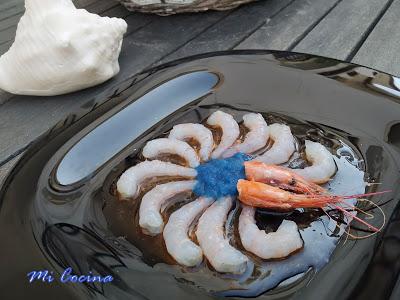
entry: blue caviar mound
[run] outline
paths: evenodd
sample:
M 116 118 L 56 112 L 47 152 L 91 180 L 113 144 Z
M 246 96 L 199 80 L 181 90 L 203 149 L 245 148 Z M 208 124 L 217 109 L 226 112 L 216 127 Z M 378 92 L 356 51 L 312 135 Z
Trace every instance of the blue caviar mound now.
M 242 153 L 238 153 L 231 157 L 224 159 L 214 159 L 200 165 L 196 169 L 198 174 L 197 177 L 197 183 L 194 189 L 195 196 L 200 196 L 211 197 L 217 199 L 226 196 L 235 196 L 238 194 L 236 186 L 239 179 L 245 179 L 245 173 L 244 162 L 250 160 L 251 156 Z

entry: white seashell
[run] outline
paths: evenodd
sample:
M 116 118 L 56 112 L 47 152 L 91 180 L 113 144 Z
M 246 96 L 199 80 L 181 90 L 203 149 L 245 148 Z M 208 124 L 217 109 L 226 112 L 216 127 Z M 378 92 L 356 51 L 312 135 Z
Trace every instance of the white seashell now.
M 0 57 L 0 89 L 16 94 L 49 96 L 62 94 L 79 90 L 99 84 L 111 78 L 119 72 L 118 58 L 121 48 L 123 36 L 128 26 L 124 20 L 116 18 L 102 17 L 90 13 L 83 9 L 77 9 L 70 0 L 25 0 L 26 10 L 18 25 L 15 41 L 7 53 Z

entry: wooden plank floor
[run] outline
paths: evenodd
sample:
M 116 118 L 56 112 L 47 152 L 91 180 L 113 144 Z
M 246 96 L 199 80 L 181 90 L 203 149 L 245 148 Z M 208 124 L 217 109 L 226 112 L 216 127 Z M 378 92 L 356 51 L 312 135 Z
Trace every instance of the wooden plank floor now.
M 14 96 L 0 91 L 0 181 L 25 150 L 35 139 L 68 115 L 91 102 L 96 95 L 105 91 L 111 86 L 151 66 L 189 55 L 213 51 L 236 49 L 267 49 L 290 50 L 321 55 L 355 62 L 400 76 L 400 57 L 397 50 L 400 45 L 400 32 L 395 30 L 400 24 L 400 0 L 261 0 L 230 11 L 180 15 L 168 17 L 163 17 L 129 12 L 113 0 L 73 0 L 77 5 L 95 13 L 105 16 L 124 18 L 128 24 L 128 31 L 124 41 L 120 58 L 121 72 L 112 80 L 99 86 L 77 93 L 56 97 L 34 97 Z M 13 41 L 18 21 L 24 11 L 23 0 L 3 0 L 0 6 L 0 55 L 7 51 Z

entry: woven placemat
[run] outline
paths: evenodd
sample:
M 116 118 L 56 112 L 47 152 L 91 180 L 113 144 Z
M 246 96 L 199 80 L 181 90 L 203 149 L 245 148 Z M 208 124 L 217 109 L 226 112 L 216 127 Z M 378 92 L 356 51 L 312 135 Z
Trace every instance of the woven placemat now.
M 154 13 L 160 15 L 168 15 L 180 13 L 193 12 L 200 12 L 210 10 L 225 10 L 232 9 L 240 5 L 251 2 L 256 1 L 257 0 L 117 0 L 122 4 L 129 10 L 133 11 L 137 11 L 147 13 Z

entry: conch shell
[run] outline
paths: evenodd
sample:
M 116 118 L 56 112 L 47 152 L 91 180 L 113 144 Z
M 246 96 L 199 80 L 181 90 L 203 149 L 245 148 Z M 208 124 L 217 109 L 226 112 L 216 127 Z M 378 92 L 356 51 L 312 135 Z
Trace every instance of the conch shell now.
M 25 0 L 26 10 L 18 25 L 15 41 L 7 53 L 0 57 L 0 89 L 16 94 L 45 96 L 62 94 L 79 90 L 99 84 L 111 78 L 119 72 L 118 56 L 121 50 L 123 36 L 127 28 L 126 22 L 118 18 L 101 17 L 90 13 L 83 9 L 77 9 L 70 0 Z

